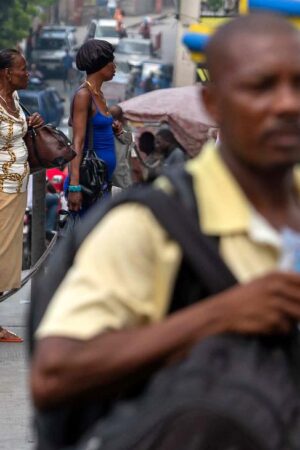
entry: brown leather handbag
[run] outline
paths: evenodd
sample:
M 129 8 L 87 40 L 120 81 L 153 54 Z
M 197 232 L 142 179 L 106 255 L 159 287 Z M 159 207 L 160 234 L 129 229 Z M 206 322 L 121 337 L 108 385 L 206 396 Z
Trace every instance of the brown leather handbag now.
M 28 152 L 28 160 L 30 167 L 30 172 L 32 173 L 45 168 L 62 167 L 76 156 L 76 153 L 71 142 L 63 132 L 50 124 L 46 124 L 37 128 L 29 127 L 24 139 Z M 30 115 L 30 112 L 22 105 L 21 105 L 26 114 Z

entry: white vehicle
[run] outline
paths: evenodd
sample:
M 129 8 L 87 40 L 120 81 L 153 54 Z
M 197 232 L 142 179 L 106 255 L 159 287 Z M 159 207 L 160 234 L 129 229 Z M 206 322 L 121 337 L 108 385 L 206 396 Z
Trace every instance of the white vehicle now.
M 94 39 L 99 39 L 104 40 L 108 42 L 115 47 L 117 46 L 120 40 L 119 34 L 117 30 L 117 21 L 113 19 L 101 19 L 99 20 L 93 20 L 89 26 L 88 32 L 86 40 L 96 38 Z
M 51 72 L 57 74 L 63 74 L 64 69 L 62 60 L 68 50 L 71 56 L 75 58 L 76 51 L 78 50 L 74 27 L 64 26 L 47 26 L 42 29 L 36 42 L 36 44 L 32 52 L 32 62 L 36 64 L 39 70 L 45 73 Z
M 141 68 L 144 61 L 151 59 L 157 56 L 153 48 L 153 44 L 151 39 L 144 39 L 140 37 L 133 38 L 123 38 L 120 42 L 116 48 L 115 53 L 115 61 L 119 70 L 129 73 L 132 68 Z

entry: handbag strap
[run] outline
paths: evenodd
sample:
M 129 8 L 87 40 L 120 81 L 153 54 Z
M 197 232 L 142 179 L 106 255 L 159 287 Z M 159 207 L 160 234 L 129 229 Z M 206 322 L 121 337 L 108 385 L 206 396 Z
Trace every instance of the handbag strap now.
M 87 121 L 87 141 L 88 147 L 86 152 L 89 152 L 94 151 L 94 142 L 93 121 L 93 117 L 91 116 Z M 78 91 L 83 88 L 84 88 L 84 86 L 80 86 L 76 91 L 73 97 L 70 108 L 70 118 L 69 122 L 73 122 L 74 102 L 75 96 Z M 89 95 L 90 93 L 89 113 L 92 112 L 92 107 L 91 107 L 93 99 L 93 95 L 91 93 L 88 88 Z
M 21 107 L 27 116 L 33 115 L 32 114 L 28 108 L 26 107 L 25 106 L 22 102 L 19 101 L 19 103 Z
M 94 129 L 93 125 L 92 106 L 93 101 L 97 109 L 97 105 L 92 92 L 88 89 L 89 93 L 90 93 L 90 97 L 89 112 L 91 113 L 91 117 L 89 119 L 87 124 L 88 130 L 88 147 L 87 151 L 90 152 L 94 152 Z
M 36 159 L 40 165 L 42 167 L 43 167 L 43 163 L 40 158 L 39 154 L 36 147 L 36 141 L 35 139 L 37 134 L 35 129 L 32 127 L 28 127 L 28 132 L 30 132 L 30 135 L 32 139 L 32 150 Z M 19 102 L 20 105 L 23 110 L 27 116 L 31 116 L 32 114 L 28 108 L 21 102 Z
M 94 136 L 93 121 L 93 117 L 91 117 L 88 121 L 87 125 L 88 129 L 88 146 L 87 151 L 90 152 L 94 150 Z M 91 111 L 91 108 L 90 109 Z

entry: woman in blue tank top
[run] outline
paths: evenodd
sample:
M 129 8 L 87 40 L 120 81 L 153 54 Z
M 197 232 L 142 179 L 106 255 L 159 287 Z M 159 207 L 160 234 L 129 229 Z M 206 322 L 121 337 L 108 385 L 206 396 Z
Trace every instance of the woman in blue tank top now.
M 122 123 L 114 121 L 108 110 L 105 99 L 101 90 L 103 82 L 111 80 L 115 74 L 116 68 L 114 61 L 113 49 L 112 45 L 105 41 L 92 39 L 81 46 L 76 57 L 76 64 L 78 69 L 86 72 L 87 76 L 85 81 L 75 93 L 72 104 L 71 119 L 71 124 L 73 128 L 73 144 L 77 152 L 77 155 L 70 164 L 70 174 L 68 190 L 68 204 L 70 211 L 76 212 L 80 211 L 83 205 L 83 198 L 79 178 L 79 170 L 83 155 L 87 149 L 89 144 L 89 127 L 93 126 L 93 147 L 98 157 L 106 163 L 107 173 L 107 182 L 110 184 L 113 172 L 116 166 L 116 157 L 114 145 L 114 134 L 118 135 L 122 133 Z

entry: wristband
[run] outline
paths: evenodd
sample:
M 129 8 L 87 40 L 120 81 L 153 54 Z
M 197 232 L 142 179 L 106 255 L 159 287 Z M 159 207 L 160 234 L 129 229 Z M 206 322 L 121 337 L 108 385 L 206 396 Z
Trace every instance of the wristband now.
M 82 189 L 81 185 L 69 185 L 68 190 L 70 192 L 81 192 L 82 190 Z

